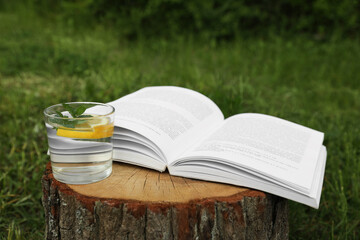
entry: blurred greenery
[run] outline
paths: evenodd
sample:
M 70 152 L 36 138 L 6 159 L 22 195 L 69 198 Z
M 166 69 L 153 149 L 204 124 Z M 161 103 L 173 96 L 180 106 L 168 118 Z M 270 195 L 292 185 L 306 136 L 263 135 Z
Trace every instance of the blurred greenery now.
M 232 39 L 239 35 L 243 37 L 260 36 L 266 36 L 274 34 L 280 34 L 285 35 L 297 33 L 305 33 L 320 39 L 325 39 L 334 34 L 344 37 L 358 35 L 360 28 L 360 1 L 354 0 L 344 0 L 340 1 L 328 0 L 279 0 L 273 1 L 259 0 L 255 1 L 247 0 L 200 0 L 192 1 L 170 0 L 83 0 L 22 0 L 12 1 L 0 0 L 0 7 L 11 9 L 23 9 L 35 11 L 42 16 L 48 19 L 55 19 L 64 22 L 70 27 L 74 28 L 80 25 L 89 27 L 99 23 L 112 28 L 118 35 L 130 39 L 157 37 L 175 38 L 179 35 L 196 35 L 205 39 Z
M 46 135 L 42 112 L 45 107 L 56 103 L 70 101 L 87 101 L 108 102 L 146 86 L 153 85 L 175 85 L 190 88 L 203 93 L 215 101 L 227 117 L 240 112 L 259 112 L 283 118 L 324 132 L 328 155 L 321 203 L 319 211 L 290 201 L 290 239 L 358 239 L 360 226 L 360 152 L 358 144 L 360 140 L 360 77 L 359 70 L 360 48 L 359 39 L 354 32 L 358 27 L 358 1 L 305 1 L 255 2 L 242 1 L 236 2 L 225 1 L 228 5 L 215 1 L 204 2 L 158 1 L 141 2 L 123 1 L 121 6 L 109 1 L 30 1 L 22 1 L 22 6 L 0 0 L 0 221 L 0 239 L 42 239 L 44 232 L 44 215 L 41 204 L 41 189 L 40 180 L 48 160 Z M 298 12 L 299 22 L 285 14 L 293 8 Z M 233 19 L 242 19 L 249 15 L 249 22 L 233 23 Z M 316 16 L 317 10 L 326 17 Z M 279 35 L 277 31 L 285 31 L 285 35 Z M 316 36 L 324 33 L 325 39 Z M 248 7 L 238 8 L 238 3 Z M 184 13 L 185 21 L 179 21 Z M 267 36 L 258 36 L 267 31 Z M 270 15 L 269 9 L 274 9 Z

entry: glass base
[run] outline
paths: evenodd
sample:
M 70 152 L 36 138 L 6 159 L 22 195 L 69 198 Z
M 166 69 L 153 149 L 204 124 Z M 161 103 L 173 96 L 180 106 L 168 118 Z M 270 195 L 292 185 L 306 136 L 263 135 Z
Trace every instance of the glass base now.
M 65 163 L 51 162 L 53 174 L 55 179 L 61 182 L 68 184 L 87 184 L 97 182 L 102 180 L 110 176 L 112 171 L 112 159 L 103 162 L 91 163 Z

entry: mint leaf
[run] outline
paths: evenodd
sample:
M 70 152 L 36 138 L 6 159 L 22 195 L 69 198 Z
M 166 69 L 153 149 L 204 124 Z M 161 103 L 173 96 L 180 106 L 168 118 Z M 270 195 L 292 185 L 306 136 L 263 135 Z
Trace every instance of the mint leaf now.
M 62 126 L 69 128 L 75 128 L 75 126 L 77 123 L 76 122 L 78 121 L 68 121 L 64 120 Z
M 62 113 L 59 111 L 54 111 L 57 113 L 55 115 L 59 117 L 64 117 Z
M 77 107 L 72 107 L 70 104 L 62 103 L 63 108 L 70 113 L 71 117 L 71 118 L 62 114 L 60 111 L 54 111 L 57 113 L 53 115 L 57 117 L 67 118 L 68 119 L 51 119 L 50 121 L 55 124 L 69 128 L 75 128 L 77 124 L 78 125 L 83 123 L 87 121 L 85 120 L 73 120 L 71 119 L 74 118 L 85 118 L 94 117 L 91 115 L 85 115 L 87 114 L 82 115 L 86 110 L 88 108 L 94 106 L 94 104 L 84 104 Z
M 91 115 L 82 115 L 78 116 L 78 118 L 89 118 L 94 116 Z
M 75 117 L 76 116 L 76 112 L 73 110 L 76 110 L 69 105 L 70 104 L 62 103 L 62 105 L 66 111 L 67 111 L 72 115 L 70 116 Z
M 83 113 L 84 113 L 87 108 L 85 105 L 81 105 L 75 109 L 75 115 L 77 115 L 72 117 L 78 117 Z
M 95 105 L 93 104 L 84 104 L 77 107 L 72 107 L 70 104 L 62 103 L 62 105 L 66 111 L 68 111 L 73 118 L 84 117 L 84 116 L 89 117 L 93 117 L 90 115 L 82 115 L 86 110 L 86 109 L 91 107 Z

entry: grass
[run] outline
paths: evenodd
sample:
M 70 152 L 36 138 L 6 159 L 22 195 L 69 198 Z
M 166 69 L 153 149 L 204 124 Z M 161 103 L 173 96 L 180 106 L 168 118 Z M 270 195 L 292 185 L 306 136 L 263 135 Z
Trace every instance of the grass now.
M 243 40 L 220 44 L 201 42 L 179 38 L 175 41 L 157 40 L 130 42 L 122 41 L 100 27 L 92 30 L 77 30 L 33 18 L 31 22 L 18 14 L 0 13 L 0 207 L 0 239 L 42 239 L 44 232 L 44 215 L 41 204 L 41 187 L 40 180 L 49 156 L 46 156 L 47 144 L 42 112 L 46 106 L 65 101 L 91 101 L 108 102 L 148 85 L 175 85 L 190 88 L 203 93 L 215 101 L 227 116 L 242 112 L 258 112 L 276 116 L 325 132 L 325 144 L 329 150 L 320 209 L 316 210 L 294 202 L 290 202 L 290 237 L 294 239 L 359 239 L 360 219 L 360 145 L 360 76 L 359 71 L 360 45 L 358 40 L 333 40 L 325 42 L 318 42 L 304 37 Z

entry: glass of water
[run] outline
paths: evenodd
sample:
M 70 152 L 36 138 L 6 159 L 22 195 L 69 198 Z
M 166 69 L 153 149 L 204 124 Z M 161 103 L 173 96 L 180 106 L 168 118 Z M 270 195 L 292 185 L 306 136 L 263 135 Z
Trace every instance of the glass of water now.
M 111 139 L 112 139 L 114 127 L 114 113 L 115 109 L 111 106 L 103 103 L 85 102 L 71 102 L 50 106 L 44 110 L 45 120 L 47 131 L 50 159 L 54 177 L 59 181 L 70 184 L 84 184 L 96 182 L 106 178 L 112 173 L 112 155 L 113 147 Z

